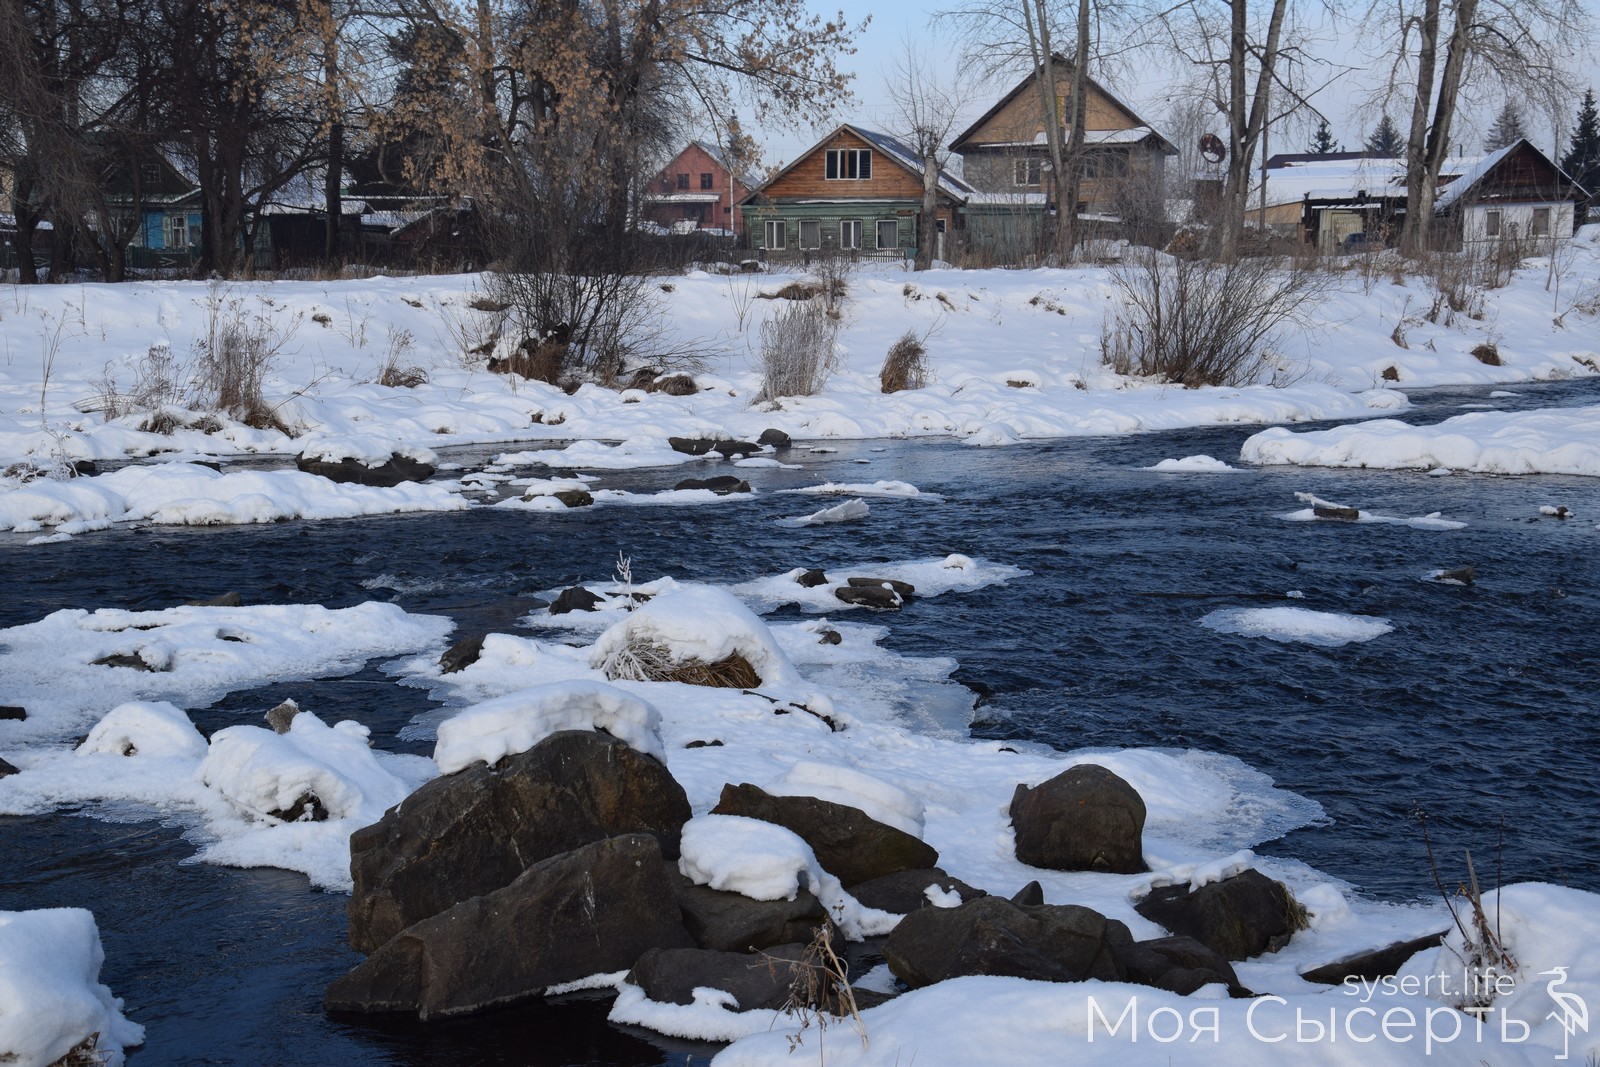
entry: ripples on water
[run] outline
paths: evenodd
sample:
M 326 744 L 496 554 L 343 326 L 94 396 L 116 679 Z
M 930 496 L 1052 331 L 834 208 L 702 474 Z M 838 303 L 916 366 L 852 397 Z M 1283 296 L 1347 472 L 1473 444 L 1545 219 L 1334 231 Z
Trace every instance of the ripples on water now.
M 389 598 L 416 612 L 452 614 L 465 632 L 514 629 L 540 591 L 608 577 L 618 551 L 633 556 L 634 574 L 726 582 L 812 565 L 963 553 L 1024 566 L 1034 573 L 1008 587 L 918 601 L 887 622 L 897 651 L 958 658 L 962 679 L 983 695 L 975 733 L 1058 746 L 1185 746 L 1231 754 L 1323 805 L 1330 819 L 1260 849 L 1302 859 L 1379 897 L 1411 900 L 1434 890 L 1412 808 L 1425 807 L 1449 883 L 1465 846 L 1490 870 L 1503 829 L 1506 880 L 1542 879 L 1600 890 L 1596 711 L 1600 496 L 1591 480 L 1278 469 L 1236 475 L 1154 474 L 1136 468 L 1201 452 L 1232 461 L 1249 428 L 1051 442 L 988 451 L 941 443 L 842 443 L 835 454 L 794 453 L 806 470 L 741 470 L 760 491 L 830 481 L 904 480 L 945 496 L 945 502 L 873 499 L 865 522 L 790 530 L 774 521 L 816 510 L 817 498 L 764 492 L 751 501 L 687 508 L 613 507 L 567 514 L 491 511 L 225 529 L 142 528 L 30 548 L 0 542 L 0 625 L 28 622 L 60 607 L 155 608 L 232 588 L 249 603 L 318 602 L 332 607 Z M 0 821 L 8 867 L 0 907 L 85 906 L 97 912 L 108 954 L 103 977 L 151 1033 L 133 1063 L 643 1064 L 705 1062 L 704 1048 L 668 1046 L 602 1025 L 605 1001 L 525 1008 L 443 1027 L 345 1025 L 322 1017 L 319 991 L 356 959 L 343 945 L 345 896 L 308 891 L 299 875 L 177 863 L 192 851 L 172 825 L 109 822 L 62 815 Z M 293 696 L 324 716 L 360 719 L 388 749 L 429 750 L 394 736 L 429 700 L 370 667 L 359 675 L 239 693 L 193 716 L 206 733 Z M 1214 633 L 1197 621 L 1215 608 L 1271 605 L 1387 617 L 1396 630 L 1369 643 L 1326 648 Z M 1298 490 L 1392 516 L 1440 512 L 1470 525 L 1459 531 L 1282 521 Z M 604 486 L 653 492 L 686 476 L 681 469 L 603 475 Z M 1524 389 L 1523 403 L 1595 402 L 1595 383 Z M 1412 419 L 1437 422 L 1483 391 L 1438 392 Z M 1424 581 L 1428 571 L 1475 563 L 1479 584 L 1465 589 Z M 1573 506 L 1579 519 L 1534 521 L 1542 503 Z

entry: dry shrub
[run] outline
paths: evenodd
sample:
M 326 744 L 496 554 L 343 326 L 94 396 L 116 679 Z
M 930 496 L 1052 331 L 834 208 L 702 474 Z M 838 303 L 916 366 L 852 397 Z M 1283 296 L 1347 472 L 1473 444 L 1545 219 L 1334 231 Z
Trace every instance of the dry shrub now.
M 90 1034 L 52 1063 L 48 1067 L 104 1067 L 109 1058 L 109 1053 L 98 1049 L 99 1031 Z M 0 1055 L 0 1063 L 6 1062 L 10 1057 Z
M 280 352 L 300 325 L 300 314 L 280 320 L 246 308 L 246 300 L 220 284 L 211 287 L 204 304 L 207 314 L 204 334 L 195 341 L 195 395 L 198 406 L 227 415 L 253 427 L 285 430 L 264 398 L 263 385 Z
M 510 356 L 491 358 L 487 367 L 492 373 L 515 374 L 527 379 L 555 384 L 560 380 L 567 358 L 567 345 L 551 340 L 537 340 L 527 337 Z
M 890 347 L 880 373 L 880 383 L 883 394 L 925 387 L 927 379 L 926 347 L 922 339 L 909 330 Z
M 686 396 L 693 395 L 698 392 L 698 386 L 694 378 L 687 374 L 678 373 L 656 378 L 652 380 L 646 388 L 649 393 L 663 393 L 673 396 Z
M 847 966 L 832 946 L 834 923 L 825 921 L 818 926 L 801 959 L 791 961 L 767 956 L 769 968 L 787 967 L 793 977 L 783 1012 L 800 1020 L 799 1033 L 788 1037 L 791 1053 L 804 1044 L 804 1034 L 814 1026 L 818 1032 L 819 1044 L 831 1023 L 847 1020 L 865 1047 L 869 1047 L 867 1032 L 849 981 Z
M 1489 366 L 1498 367 L 1502 365 L 1502 360 L 1499 354 L 1497 346 L 1493 341 L 1485 341 L 1471 349 L 1471 353 L 1479 362 Z
M 385 355 L 376 380 L 378 384 L 394 388 L 413 388 L 427 383 L 429 379 L 428 373 L 423 367 L 407 362 L 414 344 L 414 335 L 408 330 L 390 327 Z
M 1329 276 L 1319 271 L 1290 269 L 1284 260 L 1270 257 L 1244 258 L 1229 262 L 1177 258 L 1149 249 L 1130 249 L 1125 260 L 1110 270 L 1123 301 L 1102 327 L 1102 352 L 1106 363 L 1120 373 L 1152 376 L 1192 388 L 1204 385 L 1239 386 L 1255 380 L 1269 366 L 1281 330 L 1293 324 L 1309 330 L 1311 309 L 1329 285 Z
M 763 385 L 757 401 L 769 401 L 786 396 L 809 396 L 818 392 L 837 365 L 835 341 L 838 324 L 819 300 L 793 303 L 762 323 L 760 330 L 760 356 L 762 363 Z
M 671 648 L 651 641 L 630 641 L 626 646 L 611 655 L 604 664 L 604 673 L 609 680 L 676 682 L 709 687 L 744 689 L 760 688 L 761 679 L 747 659 L 736 653 L 712 664 L 675 657 Z
M 762 292 L 757 294 L 757 299 L 780 299 L 794 301 L 807 301 L 820 294 L 821 288 L 817 283 L 796 281 L 785 285 L 773 293 Z

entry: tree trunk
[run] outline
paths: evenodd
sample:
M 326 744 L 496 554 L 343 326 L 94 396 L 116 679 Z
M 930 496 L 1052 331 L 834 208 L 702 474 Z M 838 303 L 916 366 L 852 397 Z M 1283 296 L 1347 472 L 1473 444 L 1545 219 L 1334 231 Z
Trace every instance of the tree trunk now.
M 1063 156 L 1063 206 L 1060 216 L 1060 248 L 1065 256 L 1071 255 L 1078 241 L 1077 205 L 1080 197 L 1084 154 L 1088 78 L 1090 10 L 1089 0 L 1078 0 L 1077 33 L 1072 84 L 1071 124 Z
M 1423 14 L 1418 26 L 1419 44 L 1416 88 L 1406 152 L 1406 177 L 1407 201 L 1400 245 L 1404 254 L 1414 256 L 1426 252 L 1428 241 L 1428 226 L 1418 224 L 1423 218 L 1424 187 L 1427 170 L 1426 146 L 1429 105 L 1432 99 L 1436 68 L 1437 43 L 1441 0 L 1426 0 Z M 1433 196 L 1427 195 L 1427 212 L 1431 216 Z
M 1066 206 L 1062 204 L 1062 180 L 1065 170 L 1061 139 L 1061 119 L 1057 97 L 1052 47 L 1048 24 L 1045 18 L 1047 12 L 1044 0 L 1025 0 L 1023 11 L 1030 49 L 1035 60 L 1036 77 L 1051 166 L 1051 185 L 1056 192 L 1057 222 L 1052 246 L 1059 255 L 1063 238 L 1061 220 Z
M 1248 38 L 1246 14 L 1247 0 L 1232 0 L 1231 9 L 1229 71 L 1229 156 L 1223 199 L 1225 213 L 1218 256 L 1227 262 L 1237 258 L 1246 213 L 1252 161 L 1267 121 L 1267 113 L 1280 45 L 1287 0 L 1274 0 L 1265 42 L 1258 48 L 1251 48 Z M 1248 109 L 1246 105 L 1247 63 L 1252 56 L 1258 60 L 1257 82 Z
M 328 125 L 328 149 L 324 188 L 326 223 L 323 259 L 327 264 L 336 265 L 343 261 L 342 222 L 342 189 L 345 143 L 345 132 L 340 81 L 340 62 L 338 28 L 331 11 L 331 0 L 325 13 L 323 40 L 325 102 Z
M 918 271 L 928 270 L 932 265 L 936 251 L 937 231 L 937 199 L 939 170 L 932 146 L 924 146 L 923 161 L 923 183 L 922 208 L 919 224 L 918 244 L 914 267 Z

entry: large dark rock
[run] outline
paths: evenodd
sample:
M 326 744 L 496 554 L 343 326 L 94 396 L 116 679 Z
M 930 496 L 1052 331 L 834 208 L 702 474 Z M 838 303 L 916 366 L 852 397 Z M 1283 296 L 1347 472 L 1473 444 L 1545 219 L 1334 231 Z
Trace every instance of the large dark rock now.
M 792 942 L 809 942 L 817 927 L 829 921 L 820 900 L 808 891 L 800 890 L 794 900 L 757 901 L 737 893 L 725 892 L 694 884 L 669 863 L 666 874 L 682 912 L 685 927 L 701 948 L 729 952 L 747 952 Z
M 693 1004 L 693 989 L 705 987 L 733 994 L 739 1011 L 761 1009 L 777 1010 L 787 1006 L 796 978 L 803 976 L 797 964 L 806 954 L 806 944 L 785 944 L 757 954 L 696 949 L 651 949 L 640 958 L 627 978 L 629 982 L 640 987 L 650 999 L 662 1003 Z
M 708 490 L 718 495 L 747 494 L 752 491 L 748 482 L 731 475 L 723 475 L 700 479 L 691 478 L 682 480 L 675 485 L 675 490 Z
M 769 446 L 775 449 L 787 449 L 792 443 L 790 435 L 783 431 L 775 428 L 767 428 L 757 437 L 757 443 L 764 446 Z
M 1285 886 L 1251 869 L 1191 891 L 1187 884 L 1156 888 L 1135 906 L 1139 914 L 1176 934 L 1191 937 L 1229 960 L 1243 960 L 1286 946 L 1295 930 L 1304 926 L 1303 911 Z
M 302 709 L 294 699 L 287 699 L 265 713 L 265 719 L 271 729 L 278 734 L 287 734 L 295 717 L 300 714 Z
M 348 906 L 350 944 L 359 951 L 370 952 L 403 929 L 471 897 L 499 889 L 542 860 L 614 835 L 643 832 L 655 836 L 664 855 L 677 857 L 681 827 L 692 815 L 685 792 L 660 762 L 607 735 L 593 731 L 565 731 L 551 735 L 529 751 L 507 757 L 493 768 L 481 763 L 428 782 L 373 825 L 356 831 L 351 838 L 351 869 L 354 887 Z
M 1019 783 L 1009 808 L 1015 833 L 1017 859 L 1031 866 L 1060 870 L 1133 873 L 1147 870 L 1142 853 L 1142 832 L 1147 812 L 1141 797 L 1127 782 L 1106 768 L 1089 764 L 1072 767 L 1034 789 Z
M 574 488 L 557 491 L 550 495 L 561 502 L 567 509 L 574 509 L 592 506 L 594 502 L 593 495 L 585 489 Z
M 894 579 L 859 576 L 853 576 L 846 579 L 848 586 L 858 588 L 873 588 L 885 586 L 889 587 L 903 599 L 909 600 L 915 593 L 915 587 L 910 583 Z
M 582 586 L 575 586 L 563 591 L 550 606 L 549 613 L 555 615 L 565 614 L 575 611 L 593 611 L 603 602 L 603 598 Z
M 3 759 L 0 759 L 0 779 L 16 774 L 21 772 L 15 766 Z
M 860 586 L 848 585 L 833 589 L 835 597 L 845 603 L 877 610 L 897 610 L 904 605 L 904 598 L 889 585 Z
M 1127 981 L 1151 986 L 1187 996 L 1206 985 L 1218 983 L 1227 986 L 1231 995 L 1238 996 L 1249 995 L 1241 985 L 1230 963 L 1219 954 L 1193 938 L 1180 936 L 1150 940 L 1116 947 L 1117 956 L 1124 968 Z
M 929 886 L 936 886 L 940 891 L 957 893 L 963 902 L 985 895 L 983 890 L 977 889 L 958 879 L 951 877 L 938 867 L 922 870 L 910 870 L 897 872 L 847 887 L 849 893 L 864 905 L 897 914 L 905 914 L 933 905 L 927 894 Z
M 10 720 L 15 721 L 24 721 L 28 717 L 25 708 L 18 706 L 0 706 L 0 721 Z
M 1310 982 L 1333 985 L 1342 984 L 1348 977 L 1375 980 L 1397 974 L 1400 968 L 1419 952 L 1438 947 L 1447 931 L 1439 932 L 1344 957 L 1324 965 L 1301 972 L 1300 976 Z
M 796 582 L 804 588 L 813 588 L 827 584 L 828 579 L 824 571 L 818 568 L 813 568 L 805 571 L 796 577 Z
M 468 900 L 405 928 L 327 990 L 324 1003 L 328 1011 L 369 1012 L 414 1012 L 421 1020 L 465 1014 L 538 996 L 548 987 L 596 974 L 626 969 L 652 948 L 688 948 L 691 944 L 664 873 L 658 841 L 647 834 L 608 838 L 534 864 L 508 885 Z
M 772 796 L 753 784 L 725 785 L 713 813 L 751 817 L 784 826 L 802 837 L 812 848 L 821 867 L 838 878 L 843 885 L 853 885 L 904 870 L 936 867 L 939 855 L 931 846 L 902 830 L 876 821 L 857 808 L 807 796 Z
M 881 951 L 893 974 L 913 988 L 964 975 L 1000 975 L 1050 981 L 1121 980 L 1124 976 L 1115 951 L 1117 944 L 1132 943 L 1125 926 L 1087 908 L 1070 905 L 1020 906 L 998 897 L 984 895 L 953 909 L 926 908 L 908 914 L 888 937 Z
M 442 654 L 439 661 L 442 674 L 455 673 L 477 662 L 481 655 L 487 634 L 480 634 L 457 641 Z
M 376 465 L 369 465 L 359 460 L 347 457 L 336 462 L 303 456 L 297 458 L 298 470 L 324 477 L 336 482 L 361 484 L 367 486 L 392 487 L 404 482 L 424 482 L 436 472 L 434 466 L 394 453 L 386 462 Z
M 738 455 L 753 455 L 761 451 L 761 446 L 756 443 L 725 438 L 694 438 L 668 437 L 668 444 L 674 450 L 685 454 L 697 456 L 715 452 L 727 457 Z

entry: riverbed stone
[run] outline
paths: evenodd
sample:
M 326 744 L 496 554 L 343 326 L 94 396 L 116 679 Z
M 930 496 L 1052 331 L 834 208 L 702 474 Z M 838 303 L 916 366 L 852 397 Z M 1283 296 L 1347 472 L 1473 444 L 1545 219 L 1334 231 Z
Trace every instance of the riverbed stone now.
M 1285 947 L 1296 929 L 1304 927 L 1304 912 L 1284 885 L 1251 868 L 1231 877 L 1193 889 L 1186 884 L 1155 888 L 1134 907 L 1138 913 L 1174 934 L 1191 937 L 1229 960 L 1244 960 Z
M 679 872 L 675 863 L 669 862 L 666 874 L 682 913 L 685 926 L 700 948 L 728 952 L 749 952 L 791 942 L 809 942 L 817 927 L 829 921 L 825 910 L 814 894 L 800 889 L 792 900 L 757 901 L 738 893 L 720 891 L 696 884 Z
M 897 914 L 905 914 L 934 905 L 927 892 L 931 886 L 942 892 L 955 892 L 963 902 L 985 895 L 984 891 L 950 876 L 940 868 L 934 868 L 900 871 L 846 887 L 848 892 L 864 905 Z
M 692 815 L 685 792 L 660 762 L 601 732 L 581 730 L 557 732 L 526 752 L 510 755 L 492 767 L 481 762 L 426 783 L 375 824 L 354 832 L 350 842 L 353 891 L 348 905 L 350 945 L 369 953 L 407 927 L 463 900 L 504 887 L 533 864 L 601 839 L 627 833 L 652 834 L 664 855 L 677 857 L 681 827 Z
M 708 490 L 718 495 L 747 494 L 752 491 L 748 482 L 731 475 L 723 475 L 700 479 L 692 478 L 682 480 L 675 485 L 675 490 Z
M 350 457 L 334 461 L 301 455 L 296 462 L 298 470 L 324 477 L 336 482 L 379 487 L 393 487 L 405 482 L 424 482 L 436 472 L 433 465 L 393 452 L 387 461 L 371 465 Z
M 422 1021 L 466 1014 L 539 996 L 548 987 L 596 974 L 626 969 L 652 948 L 689 948 L 692 944 L 664 874 L 659 842 L 648 834 L 633 834 L 607 838 L 535 863 L 502 888 L 466 899 L 401 931 L 326 991 L 325 1008 L 338 1012 L 414 1012 Z
M 25 721 L 27 717 L 26 708 L 19 706 L 0 706 L 0 721 Z
M 842 586 L 834 588 L 834 594 L 837 599 L 847 604 L 865 607 L 876 610 L 897 610 L 903 606 L 905 599 L 891 587 L 885 584 L 865 586 L 851 585 Z
M 1186 996 L 1207 985 L 1220 984 L 1226 986 L 1233 997 L 1250 995 L 1241 985 L 1232 966 L 1223 956 L 1191 937 L 1175 936 L 1144 941 L 1117 947 L 1117 956 L 1125 971 L 1127 981 L 1162 989 Z
M 790 447 L 792 443 L 790 435 L 782 430 L 774 428 L 768 428 L 763 430 L 757 439 L 757 443 L 764 446 L 769 446 L 775 449 L 785 449 Z
M 556 615 L 570 613 L 574 611 L 593 611 L 603 602 L 603 598 L 582 586 L 575 586 L 562 591 L 549 608 L 549 614 Z
M 270 728 L 277 734 L 287 734 L 294 719 L 302 710 L 296 701 L 292 699 L 287 699 L 265 713 L 265 718 Z
M 894 975 L 914 989 L 963 975 L 995 975 L 1064 982 L 1094 979 L 1117 981 L 1125 977 L 1114 946 L 1132 942 L 1125 925 L 1088 908 L 1072 905 L 1019 906 L 997 896 L 982 896 L 954 908 L 925 908 L 909 913 L 886 939 L 882 952 Z
M 813 588 L 828 584 L 828 578 L 821 568 L 813 568 L 804 571 L 796 577 L 796 583 L 805 588 Z
M 739 1011 L 782 1009 L 789 1001 L 796 978 L 801 977 L 806 946 L 803 942 L 776 946 L 759 953 L 728 952 L 699 948 L 651 949 L 642 955 L 628 976 L 629 982 L 640 987 L 651 1000 L 661 1003 L 693 1004 L 695 988 L 716 989 L 733 995 Z
M 1124 779 L 1104 767 L 1087 763 L 1070 768 L 1033 789 L 1022 783 L 1017 786 L 1009 809 L 1015 833 L 1017 859 L 1031 866 L 1057 870 L 1135 873 L 1147 870 L 1142 853 L 1142 834 L 1147 812 L 1142 798 Z
M 0 779 L 16 774 L 20 773 L 19 769 L 2 758 L 0 758 Z
M 1400 968 L 1416 954 L 1439 946 L 1447 932 L 1443 930 L 1417 938 L 1397 942 L 1378 948 L 1349 955 L 1323 965 L 1299 973 L 1307 981 L 1320 984 L 1339 985 L 1349 978 L 1375 980 L 1397 974 Z
M 456 641 L 441 656 L 439 662 L 442 674 L 449 674 L 457 672 L 477 662 L 481 655 L 487 635 L 479 634 Z
M 811 846 L 821 867 L 838 878 L 843 885 L 854 885 L 903 870 L 931 868 L 937 866 L 938 852 L 917 837 L 872 819 L 859 808 L 807 796 L 773 796 L 753 784 L 725 785 L 712 813 L 745 816 L 784 826 L 799 835 Z

